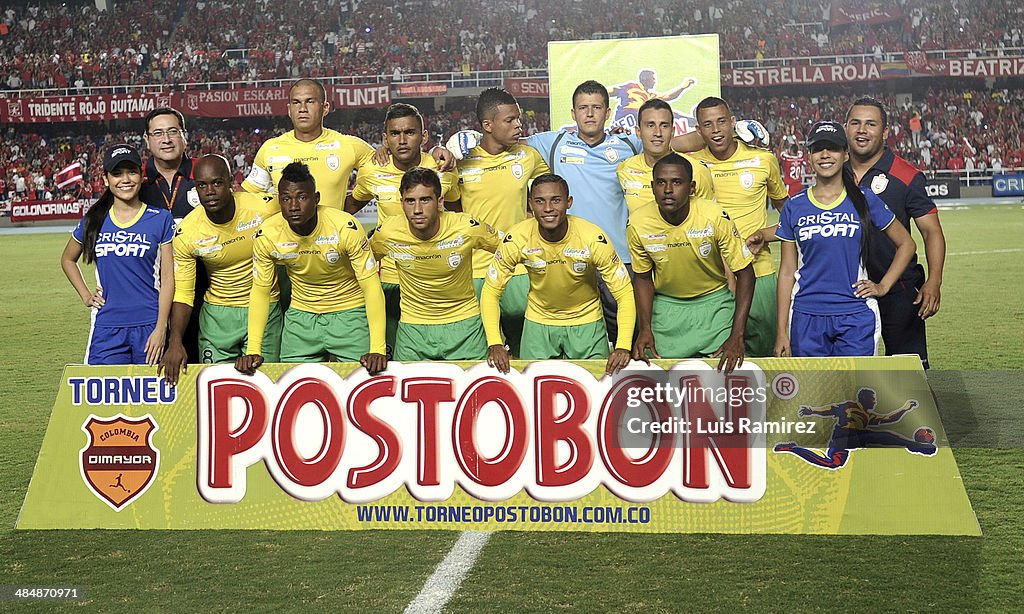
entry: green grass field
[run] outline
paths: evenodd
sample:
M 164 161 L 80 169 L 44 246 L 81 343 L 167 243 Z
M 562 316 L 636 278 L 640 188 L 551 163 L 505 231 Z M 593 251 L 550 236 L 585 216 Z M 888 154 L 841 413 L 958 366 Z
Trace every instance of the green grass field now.
M 1024 206 L 955 208 L 941 212 L 948 247 L 941 313 L 929 324 L 933 384 L 947 427 L 963 445 L 953 450 L 985 536 L 978 538 L 920 536 L 874 537 L 578 534 L 505 532 L 493 536 L 447 609 L 454 611 L 545 611 L 571 609 L 610 611 L 844 610 L 863 611 L 927 610 L 1018 611 L 1024 590 L 1024 460 L 1021 455 L 1022 321 Z M 413 598 L 458 537 L 449 532 L 19 531 L 13 530 L 48 421 L 62 365 L 82 361 L 89 316 L 59 269 L 58 259 L 67 234 L 0 235 L 2 322 L 0 401 L 0 487 L 8 494 L 0 500 L 0 585 L 73 585 L 86 588 L 83 602 L 34 602 L 23 607 L 51 611 L 84 607 L 106 611 L 366 610 L 401 611 Z

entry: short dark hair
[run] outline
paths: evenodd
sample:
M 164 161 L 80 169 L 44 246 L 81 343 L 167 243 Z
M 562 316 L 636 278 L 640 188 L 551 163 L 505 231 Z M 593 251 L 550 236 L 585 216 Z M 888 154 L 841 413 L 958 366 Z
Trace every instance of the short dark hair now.
M 534 189 L 539 185 L 555 183 L 561 186 L 566 196 L 569 196 L 569 187 L 566 180 L 562 176 L 551 173 L 541 175 L 534 179 L 532 185 L 530 186 L 529 193 L 532 196 Z
M 724 105 L 731 116 L 731 110 L 728 103 L 722 98 L 713 96 L 709 96 L 700 101 L 695 108 L 695 116 L 699 116 L 700 110 L 713 108 Z
M 846 120 L 848 122 L 854 106 L 870 106 L 878 109 L 880 113 L 882 121 L 882 128 L 887 127 L 888 123 L 888 116 L 884 105 L 878 100 L 872 97 L 866 96 L 857 99 L 853 102 L 848 111 L 846 116 Z
M 423 167 L 415 167 L 405 172 L 400 183 L 400 193 L 404 195 L 407 191 L 416 186 L 422 185 L 432 188 L 436 196 L 440 199 L 442 191 L 442 187 L 439 175 L 435 170 Z
M 153 119 L 159 116 L 166 115 L 172 115 L 176 117 L 178 121 L 181 130 L 185 132 L 185 122 L 183 114 L 179 111 L 170 107 L 158 107 L 148 113 L 145 118 L 145 130 L 148 134 L 150 124 Z
M 422 115 L 415 106 L 405 103 L 394 103 L 388 107 L 384 120 L 385 130 L 388 122 L 395 119 L 410 117 L 415 117 L 418 122 L 421 132 L 424 128 L 424 121 Z
M 316 189 L 316 182 L 314 177 L 311 173 L 307 164 L 300 162 L 293 162 L 285 166 L 282 172 L 279 184 L 285 182 L 298 184 L 307 182 L 310 183 L 314 190 Z
M 638 110 L 636 118 L 639 125 L 644 111 L 653 109 L 656 110 L 668 110 L 672 115 L 672 107 L 664 100 L 660 98 L 651 98 L 642 104 Z
M 502 105 L 518 105 L 516 98 L 505 89 L 495 87 L 484 90 L 478 98 L 476 108 L 477 119 L 482 123 L 486 119 L 491 118 L 496 112 L 498 107 Z
M 671 165 L 685 168 L 691 181 L 693 180 L 693 165 L 687 158 L 675 152 L 671 152 L 656 162 L 653 168 L 653 173 L 656 173 L 659 167 Z
M 574 91 L 572 97 L 572 103 L 574 107 L 576 100 L 579 95 L 596 94 L 601 96 L 606 107 L 610 105 L 610 98 L 606 87 L 595 80 L 587 80 L 577 86 Z
M 288 95 L 290 96 L 292 91 L 297 87 L 301 85 L 313 85 L 320 91 L 321 97 L 321 101 L 325 103 L 328 101 L 326 89 L 324 85 L 317 80 L 309 78 L 301 78 L 293 83 L 288 90 Z

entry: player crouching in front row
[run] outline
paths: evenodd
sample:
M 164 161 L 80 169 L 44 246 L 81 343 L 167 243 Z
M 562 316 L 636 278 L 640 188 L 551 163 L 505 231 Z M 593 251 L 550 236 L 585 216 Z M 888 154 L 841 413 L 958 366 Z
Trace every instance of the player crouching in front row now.
M 652 185 L 656 201 L 633 211 L 627 229 L 627 238 L 636 277 L 634 281 L 639 322 L 639 333 L 633 349 L 633 358 L 647 362 L 649 350 L 655 358 L 683 358 L 707 356 L 722 356 L 717 368 L 729 372 L 743 363 L 744 335 L 754 289 L 753 257 L 740 238 L 736 226 L 720 206 L 713 202 L 691 196 L 693 169 L 691 161 L 673 152 L 654 164 Z M 735 299 L 727 288 L 725 265 L 735 273 L 737 282 Z
M 548 174 L 536 178 L 530 189 L 528 201 L 535 218 L 522 221 L 509 229 L 488 270 L 481 298 L 481 307 L 488 344 L 488 364 L 507 374 L 509 370 L 509 354 L 502 342 L 500 331 L 500 298 L 517 265 L 523 262 L 528 272 L 530 284 L 521 346 L 523 359 L 538 360 L 555 358 L 590 359 L 607 357 L 606 372 L 613 375 L 628 364 L 636 315 L 633 292 L 628 273 L 602 230 L 588 221 L 566 214 L 573 202 L 566 181 L 558 175 Z M 599 272 L 617 302 L 619 328 L 614 350 L 609 353 L 597 282 Z
M 353 216 L 340 210 L 319 206 L 320 196 L 308 167 L 296 161 L 283 169 L 278 189 L 281 216 L 274 216 L 264 222 L 253 241 L 253 281 L 248 318 L 248 347 L 245 355 L 237 359 L 235 366 L 240 372 L 251 374 L 264 362 L 261 345 L 270 307 L 271 291 L 277 280 L 276 264 L 286 265 L 292 285 L 291 305 L 285 315 L 280 352 L 281 362 L 313 362 L 329 360 L 358 361 L 373 375 L 386 368 L 385 345 L 385 303 L 374 260 L 365 231 Z
M 404 216 L 391 216 L 378 227 L 372 236 L 371 249 L 378 259 L 390 258 L 396 265 L 399 284 L 401 314 L 396 335 L 394 359 L 401 361 L 436 360 L 483 360 L 487 355 L 487 345 L 473 283 L 472 255 L 475 248 L 493 253 L 501 241 L 498 231 L 465 214 L 443 210 L 441 203 L 442 185 L 437 171 L 418 166 L 404 173 L 399 188 Z

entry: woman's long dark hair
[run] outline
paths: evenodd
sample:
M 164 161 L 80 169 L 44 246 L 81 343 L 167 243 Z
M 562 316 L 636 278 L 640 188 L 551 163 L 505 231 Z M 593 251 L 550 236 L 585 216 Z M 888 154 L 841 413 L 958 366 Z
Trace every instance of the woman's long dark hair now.
M 849 166 L 844 164 L 842 168 L 842 179 L 845 190 L 853 205 L 860 219 L 860 256 L 862 262 L 866 262 L 871 236 L 874 229 L 865 195 L 859 187 Z
M 83 255 L 86 263 L 93 263 L 96 259 L 95 250 L 99 232 L 114 202 L 114 196 L 108 187 L 101 196 L 85 213 L 85 221 L 83 231 Z

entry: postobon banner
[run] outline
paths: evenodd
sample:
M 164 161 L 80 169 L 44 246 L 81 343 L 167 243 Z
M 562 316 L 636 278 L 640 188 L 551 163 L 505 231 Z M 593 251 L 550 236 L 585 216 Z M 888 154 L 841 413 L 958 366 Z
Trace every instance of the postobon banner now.
M 507 377 L 481 364 L 394 364 L 374 378 L 352 365 L 268 365 L 254 377 L 241 376 L 230 366 L 193 367 L 176 389 L 146 367 L 67 367 L 19 521 L 18 528 L 485 529 L 657 532 L 953 534 L 980 534 L 918 361 L 912 358 L 829 360 L 757 360 L 725 377 L 702 361 L 662 362 L 608 378 L 597 361 L 518 363 Z
M 608 87 L 612 114 L 611 125 L 631 129 L 636 126 L 636 110 L 650 98 L 662 98 L 674 108 L 677 134 L 695 129 L 694 108 L 699 101 L 708 96 L 719 96 L 721 91 L 718 35 L 701 35 L 653 38 L 550 42 L 548 46 L 551 125 L 556 128 L 575 124 L 570 113 L 573 91 L 583 81 L 593 79 Z

